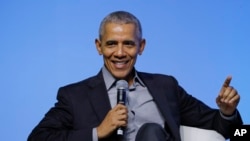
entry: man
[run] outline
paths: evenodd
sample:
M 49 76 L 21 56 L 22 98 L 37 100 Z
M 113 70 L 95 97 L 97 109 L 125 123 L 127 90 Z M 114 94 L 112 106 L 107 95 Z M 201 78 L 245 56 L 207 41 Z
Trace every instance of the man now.
M 142 55 L 146 42 L 142 37 L 142 29 L 139 20 L 133 15 L 124 11 L 116 11 L 105 17 L 101 23 L 99 31 L 99 39 L 95 40 L 96 47 L 99 54 L 103 56 L 104 65 L 98 74 L 83 81 L 66 86 L 59 89 L 57 98 L 58 102 L 49 111 L 42 120 L 32 132 L 27 140 L 32 141 L 114 141 L 118 140 L 131 141 L 180 141 L 179 129 L 180 125 L 185 125 L 208 129 L 213 129 L 217 131 L 227 138 L 229 137 L 229 126 L 242 124 L 242 120 L 236 108 L 239 102 L 240 98 L 236 90 L 230 86 L 231 77 L 227 77 L 216 100 L 220 110 L 212 109 L 190 95 L 184 90 L 172 76 L 139 72 L 134 67 L 138 55 Z M 119 80 L 127 80 L 129 87 L 129 92 L 127 96 L 127 105 L 116 104 L 116 82 Z M 118 136 L 116 130 L 120 127 L 126 128 L 122 137 Z

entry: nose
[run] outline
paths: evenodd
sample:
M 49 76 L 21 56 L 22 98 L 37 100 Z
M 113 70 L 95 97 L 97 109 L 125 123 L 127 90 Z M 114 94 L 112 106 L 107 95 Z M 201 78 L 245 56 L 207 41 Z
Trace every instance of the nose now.
M 117 47 L 116 56 L 118 57 L 122 57 L 126 55 L 124 48 L 122 45 L 118 45 Z

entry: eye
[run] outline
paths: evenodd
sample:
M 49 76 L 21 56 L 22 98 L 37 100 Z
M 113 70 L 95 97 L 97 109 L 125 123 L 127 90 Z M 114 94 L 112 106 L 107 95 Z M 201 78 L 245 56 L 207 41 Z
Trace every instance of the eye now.
M 117 45 L 117 42 L 115 41 L 107 41 L 106 44 L 108 46 L 113 46 Z
M 127 46 L 131 47 L 135 46 L 135 42 L 133 41 L 124 41 L 123 44 Z

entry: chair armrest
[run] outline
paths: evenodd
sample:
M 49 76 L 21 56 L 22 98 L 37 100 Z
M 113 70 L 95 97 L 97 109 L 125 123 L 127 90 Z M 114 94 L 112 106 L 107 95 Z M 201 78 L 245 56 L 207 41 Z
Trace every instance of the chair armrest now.
M 184 141 L 225 141 L 225 138 L 219 133 L 217 131 L 204 129 L 193 127 L 185 126 L 181 125 L 183 126 L 180 126 L 180 130 L 181 140 Z

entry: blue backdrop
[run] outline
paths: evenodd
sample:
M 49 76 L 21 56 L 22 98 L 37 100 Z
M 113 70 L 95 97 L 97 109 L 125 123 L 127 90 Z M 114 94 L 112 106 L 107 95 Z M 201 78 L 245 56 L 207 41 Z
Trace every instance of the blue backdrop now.
M 70 83 L 79 81 L 97 73 L 103 65 L 102 60 L 95 49 L 94 40 L 98 35 L 99 24 L 103 17 L 114 10 L 127 10 L 136 15 L 142 21 L 144 36 L 148 41 L 143 55 L 138 58 L 136 68 L 141 71 L 169 74 L 175 76 L 179 82 L 189 93 L 205 102 L 210 106 L 216 108 L 215 99 L 227 75 L 233 75 L 232 85 L 237 89 L 241 96 L 241 100 L 238 107 L 246 124 L 250 123 L 249 107 L 250 97 L 249 90 L 250 86 L 250 42 L 250 2 L 246 0 L 204 0 L 174 1 L 170 0 L 148 1 L 137 1 L 131 0 L 121 1 L 113 0 L 105 1 L 77 0 L 73 1 L 63 0 L 43 1 L 35 0 L 0 0 L 0 7 L 0 71 L 1 79 L 0 86 L 1 90 L 0 101 L 1 112 L 0 141 L 24 141 L 35 126 L 49 109 L 56 101 L 56 94 L 59 87 Z

